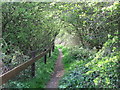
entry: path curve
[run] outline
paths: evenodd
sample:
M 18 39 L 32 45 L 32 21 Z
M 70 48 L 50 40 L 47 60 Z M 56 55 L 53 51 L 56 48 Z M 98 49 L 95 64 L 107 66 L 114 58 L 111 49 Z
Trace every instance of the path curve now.
M 58 84 L 60 83 L 58 83 L 60 79 L 64 74 L 64 70 L 63 66 L 62 61 L 63 56 L 62 51 L 61 49 L 57 49 L 59 50 L 59 55 L 57 60 L 55 66 L 54 72 L 51 79 L 48 83 L 46 87 L 47 88 L 58 88 Z

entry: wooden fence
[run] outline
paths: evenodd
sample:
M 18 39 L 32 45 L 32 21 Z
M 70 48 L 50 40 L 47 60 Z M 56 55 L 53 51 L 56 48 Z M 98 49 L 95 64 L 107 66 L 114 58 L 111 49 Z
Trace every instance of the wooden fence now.
M 51 51 L 54 51 L 54 44 L 49 47 L 50 48 L 45 49 L 45 51 L 40 54 L 41 55 L 35 56 L 35 53 L 32 54 L 32 58 L 24 63 L 19 65 L 11 70 L 5 73 L 0 76 L 0 80 L 2 80 L 2 82 L 0 82 L 0 85 L 4 84 L 9 80 L 13 78 L 22 71 L 26 69 L 27 67 L 31 65 L 32 68 L 30 69 L 32 69 L 31 72 L 32 70 L 31 74 L 33 78 L 35 75 L 35 62 L 41 58 L 42 57 L 44 57 L 44 62 L 46 65 L 47 57 L 47 53 L 49 53 L 49 58 L 51 55 Z

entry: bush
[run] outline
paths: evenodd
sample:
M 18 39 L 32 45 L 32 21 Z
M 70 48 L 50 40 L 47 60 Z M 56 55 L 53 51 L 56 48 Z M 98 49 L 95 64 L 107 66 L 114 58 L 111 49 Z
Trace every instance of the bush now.
M 66 72 L 62 79 L 60 80 L 59 87 L 62 88 L 119 88 L 119 69 L 118 71 L 119 65 L 119 59 L 120 53 L 117 49 L 116 47 L 118 42 L 118 37 L 116 36 L 109 38 L 107 42 L 105 43 L 104 44 L 103 48 L 98 52 L 96 53 L 91 51 L 90 55 L 88 55 L 87 54 L 87 52 L 82 52 L 78 50 L 86 51 L 86 49 L 77 48 L 77 51 L 76 49 L 67 49 L 66 52 L 65 56 L 63 60 L 65 67 Z M 84 59 L 82 56 L 83 59 L 80 58 L 82 57 L 78 57 L 80 53 L 81 56 L 87 55 L 88 57 Z M 67 50 L 71 50 L 69 54 L 67 51 Z M 76 51 L 74 53 L 72 50 Z M 74 61 L 75 62 L 70 62 L 70 61 Z M 69 59 L 66 58 L 69 57 Z M 70 53 L 72 52 L 72 54 Z
M 93 51 L 89 49 L 85 49 L 81 47 L 82 48 L 76 47 L 72 48 L 70 50 L 70 56 L 71 56 L 75 59 L 80 60 L 84 60 L 88 58 L 96 53 L 96 51 Z

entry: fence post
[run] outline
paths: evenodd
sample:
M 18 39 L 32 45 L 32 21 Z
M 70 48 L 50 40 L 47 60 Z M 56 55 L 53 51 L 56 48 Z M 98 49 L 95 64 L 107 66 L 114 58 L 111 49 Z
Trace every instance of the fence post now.
M 46 65 L 47 58 L 47 54 L 45 54 L 44 58 L 44 62 Z M 46 51 L 46 50 L 47 49 L 43 50 Z
M 55 45 L 53 43 L 52 51 L 54 52 Z
M 34 62 L 31 66 L 31 73 L 32 71 L 31 76 L 34 77 L 35 75 L 35 64 Z M 35 56 L 35 52 L 33 50 L 32 54 L 32 58 L 36 57 Z
M 49 57 L 51 57 L 51 48 L 49 51 Z

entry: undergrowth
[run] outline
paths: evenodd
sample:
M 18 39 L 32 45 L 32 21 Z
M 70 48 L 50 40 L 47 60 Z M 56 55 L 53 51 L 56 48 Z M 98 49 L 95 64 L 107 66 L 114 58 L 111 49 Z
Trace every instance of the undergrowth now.
M 59 83 L 59 88 L 120 88 L 119 83 L 120 82 L 119 75 L 119 70 L 118 72 L 119 64 L 120 53 L 116 46 L 117 46 L 118 42 L 118 37 L 116 36 L 113 37 L 111 36 L 106 43 L 105 42 L 101 50 L 98 51 L 93 49 L 94 50 L 85 49 L 80 47 L 68 48 L 64 48 L 63 46 L 62 50 L 64 55 L 63 61 L 65 70 L 65 74 L 62 78 Z
M 25 80 L 19 81 L 21 80 L 15 81 L 9 81 L 9 82 L 6 86 L 5 88 L 9 87 L 10 88 L 45 88 L 45 87 L 47 83 L 50 79 L 51 75 L 53 72 L 55 64 L 56 59 L 57 61 L 58 53 L 59 53 L 57 47 L 55 47 L 54 53 L 53 51 L 51 58 L 50 56 L 49 58 L 47 54 L 47 62 L 45 65 L 44 62 L 43 58 L 42 58 L 36 62 L 36 68 L 35 66 L 36 70 L 35 74 L 36 72 L 36 74 L 34 78 L 31 78 L 27 80 Z

